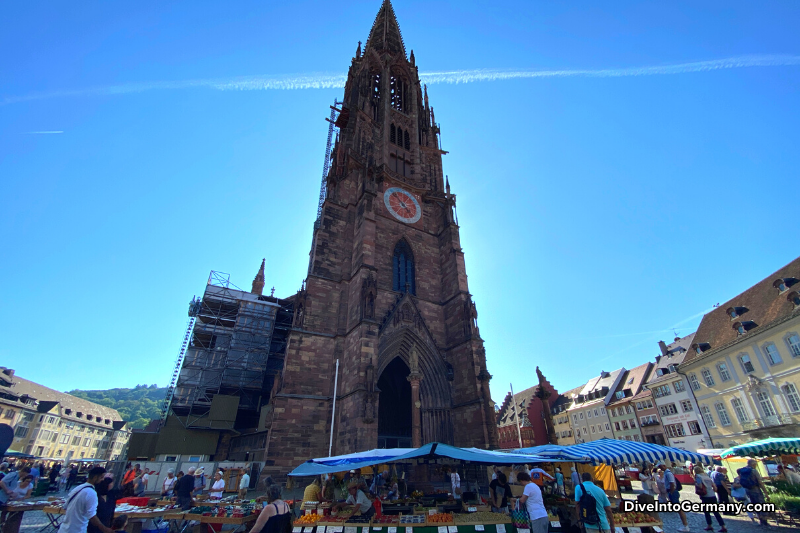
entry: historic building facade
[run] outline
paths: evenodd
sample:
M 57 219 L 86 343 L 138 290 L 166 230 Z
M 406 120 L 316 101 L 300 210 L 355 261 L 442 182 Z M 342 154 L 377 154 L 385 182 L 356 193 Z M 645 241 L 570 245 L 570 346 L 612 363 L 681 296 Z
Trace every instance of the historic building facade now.
M 485 448 L 497 448 L 498 438 L 483 344 L 477 325 L 477 311 L 468 287 L 455 210 L 455 198 L 443 173 L 438 127 L 425 88 L 421 86 L 413 50 L 408 55 L 391 3 L 387 0 L 381 6 L 363 50 L 360 43 L 350 65 L 342 104 L 336 123 L 340 131 L 332 154 L 325 201 L 315 230 L 307 279 L 294 298 L 294 317 L 283 370 L 272 391 L 266 422 L 269 432 L 265 453 L 268 473 L 282 474 L 308 458 L 328 455 L 333 399 L 336 394 L 332 454 L 342 454 L 378 447 L 414 446 L 433 441 Z M 333 391 L 338 362 L 338 389 Z
M 691 334 L 681 338 L 677 338 L 669 346 L 660 341 L 661 355 L 657 356 L 654 371 L 646 386 L 652 394 L 660 419 L 659 426 L 669 446 L 694 451 L 711 447 L 710 439 L 700 416 L 700 412 L 689 381 L 682 371 L 682 364 L 687 356 L 695 334 Z M 649 424 L 653 424 L 653 417 L 647 418 Z
M 642 434 L 639 426 L 634 398 L 640 393 L 643 385 L 647 380 L 653 367 L 653 363 L 646 363 L 625 372 L 622 377 L 612 399 L 608 404 L 607 409 L 613 433 L 615 439 L 643 442 Z
M 625 368 L 611 372 L 602 371 L 598 377 L 591 379 L 574 399 L 572 406 L 567 410 L 574 433 L 575 443 L 589 442 L 603 438 L 614 438 L 606 408 L 625 373 Z
M 537 367 L 539 382 L 536 386 L 531 387 L 513 395 L 509 392 L 506 396 L 497 414 L 497 423 L 500 449 L 507 449 L 519 448 L 522 441 L 522 447 L 528 447 L 552 443 L 556 444 L 558 433 L 554 428 L 555 420 L 550 414 L 551 409 L 561 397 L 556 389 L 546 380 Z M 516 424 L 519 416 L 519 425 Z
M 575 438 L 573 429 L 568 411 L 573 404 L 574 400 L 585 385 L 582 385 L 559 395 L 556 401 L 552 406 L 551 411 L 558 445 L 568 445 L 575 444 Z
M 680 370 L 689 380 L 714 447 L 724 448 L 749 441 L 769 437 L 793 437 L 800 434 L 800 257 L 744 292 L 704 316 Z

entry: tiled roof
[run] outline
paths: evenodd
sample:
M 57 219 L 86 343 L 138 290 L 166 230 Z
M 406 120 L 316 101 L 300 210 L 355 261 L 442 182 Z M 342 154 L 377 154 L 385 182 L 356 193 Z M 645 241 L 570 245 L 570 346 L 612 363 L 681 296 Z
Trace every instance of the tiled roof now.
M 662 355 L 654 367 L 649 379 L 648 384 L 650 384 L 676 377 L 669 374 L 658 376 L 658 369 L 667 369 L 671 364 L 679 365 L 683 363 L 693 343 L 695 336 L 694 332 L 682 338 L 679 338 L 667 346 L 667 355 Z
M 99 416 L 103 421 L 107 419 L 113 422 L 123 420 L 116 410 L 52 389 L 14 375 L 12 379 L 12 384 L 9 391 L 18 396 L 27 396 L 41 402 L 58 402 L 62 408 L 61 417 L 87 424 L 96 424 L 94 419 Z M 70 415 L 63 414 L 66 408 L 72 411 Z M 78 419 L 75 415 L 80 411 L 84 416 Z M 85 415 L 91 415 L 94 420 L 88 421 Z M 101 426 L 110 428 L 112 427 L 101 422 Z
M 641 387 L 646 381 L 654 364 L 649 362 L 638 366 L 626 372 L 614 393 L 614 397 L 609 403 L 609 405 L 624 401 L 628 401 L 641 391 Z M 621 399 L 616 399 L 616 391 L 628 391 L 625 398 Z
M 749 330 L 743 337 L 762 331 L 771 325 L 795 316 L 800 316 L 800 309 L 796 309 L 791 301 L 787 300 L 787 295 L 793 291 L 800 291 L 800 282 L 781 294 L 772 284 L 780 278 L 793 278 L 800 279 L 800 257 L 790 263 L 704 316 L 695 335 L 694 343 L 709 343 L 710 349 L 703 356 L 733 344 L 742 337 L 733 327 L 734 323 L 751 321 L 756 324 L 754 328 Z M 732 307 L 746 308 L 739 318 L 731 319 L 727 310 Z M 699 357 L 695 350 L 690 349 L 683 363 L 691 362 Z

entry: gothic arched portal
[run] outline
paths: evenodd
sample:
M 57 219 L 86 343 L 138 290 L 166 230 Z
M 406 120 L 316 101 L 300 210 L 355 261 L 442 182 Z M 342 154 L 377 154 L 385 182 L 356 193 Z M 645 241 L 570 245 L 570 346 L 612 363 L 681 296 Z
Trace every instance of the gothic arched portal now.
M 410 373 L 409 368 L 400 357 L 396 357 L 385 368 L 378 379 L 377 387 L 380 392 L 378 415 L 378 448 L 412 447 L 412 397 L 411 386 L 407 378 Z

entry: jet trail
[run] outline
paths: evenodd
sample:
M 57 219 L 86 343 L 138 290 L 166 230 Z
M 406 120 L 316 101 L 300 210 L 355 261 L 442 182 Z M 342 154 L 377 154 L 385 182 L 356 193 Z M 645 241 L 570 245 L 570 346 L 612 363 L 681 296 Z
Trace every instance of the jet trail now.
M 684 74 L 743 68 L 791 66 L 800 65 L 800 56 L 788 55 L 746 55 L 721 59 L 657 66 L 649 66 L 609 69 L 571 69 L 549 70 L 521 69 L 484 69 L 425 72 L 420 73 L 421 81 L 429 85 L 442 83 L 453 84 L 521 79 L 581 77 L 605 78 Z M 193 88 L 208 88 L 221 91 L 286 90 L 311 89 L 339 89 L 344 87 L 347 74 L 301 74 L 295 75 L 238 77 L 227 79 L 206 79 L 133 83 L 90 88 L 57 91 L 5 97 L 0 100 L 1 105 L 72 96 L 101 96 L 136 93 L 155 90 L 171 90 Z

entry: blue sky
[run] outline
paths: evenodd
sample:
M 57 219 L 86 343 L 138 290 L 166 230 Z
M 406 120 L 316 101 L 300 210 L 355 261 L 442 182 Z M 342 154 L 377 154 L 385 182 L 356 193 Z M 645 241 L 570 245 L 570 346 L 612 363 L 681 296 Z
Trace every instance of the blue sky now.
M 455 191 L 471 291 L 477 304 L 495 400 L 501 401 L 512 378 L 517 391 L 534 384 L 536 363 L 561 391 L 581 384 L 602 370 L 636 366 L 658 354 L 656 341 L 690 333 L 713 305 L 727 300 L 797 257 L 797 180 L 800 107 L 800 4 L 793 2 L 486 2 L 397 0 L 394 4 L 407 48 L 413 49 L 421 72 L 491 69 L 522 71 L 600 70 L 651 67 L 756 56 L 758 64 L 685 73 L 612 76 L 575 75 L 432 84 L 428 91 L 442 130 L 446 172 Z M 294 293 L 305 275 L 319 188 L 329 106 L 342 89 L 221 90 L 218 85 L 252 75 L 285 81 L 287 74 L 325 78 L 345 73 L 359 40 L 365 41 L 380 1 L 306 2 L 7 2 L 0 5 L 0 231 L 3 295 L 0 310 L 0 365 L 14 367 L 20 375 L 58 389 L 115 387 L 168 382 L 183 334 L 188 300 L 202 293 L 209 270 L 229 271 L 235 284 L 247 288 L 263 256 L 267 257 L 267 283 L 280 297 Z M 190 80 L 218 80 L 193 86 Z

